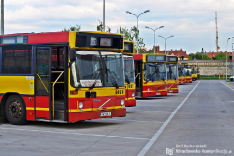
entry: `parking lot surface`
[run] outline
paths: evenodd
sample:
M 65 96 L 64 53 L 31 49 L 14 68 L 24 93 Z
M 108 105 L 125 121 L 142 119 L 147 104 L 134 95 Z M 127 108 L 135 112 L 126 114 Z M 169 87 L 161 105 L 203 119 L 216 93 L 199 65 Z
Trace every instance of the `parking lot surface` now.
M 69 124 L 63 123 L 30 122 L 26 125 L 18 126 L 5 123 L 0 125 L 0 155 L 71 155 L 89 156 L 94 155 L 130 156 L 141 155 L 151 156 L 160 155 L 223 155 L 223 151 L 227 151 L 226 155 L 234 155 L 234 95 L 234 90 L 228 87 L 229 85 L 223 81 L 212 80 L 196 81 L 191 84 L 187 84 L 179 85 L 179 94 L 168 94 L 168 96 L 141 99 L 137 99 L 137 106 L 127 108 L 127 117 L 109 118 L 73 123 Z M 215 153 L 209 153 L 216 149 Z M 197 153 L 190 153 L 192 151 Z

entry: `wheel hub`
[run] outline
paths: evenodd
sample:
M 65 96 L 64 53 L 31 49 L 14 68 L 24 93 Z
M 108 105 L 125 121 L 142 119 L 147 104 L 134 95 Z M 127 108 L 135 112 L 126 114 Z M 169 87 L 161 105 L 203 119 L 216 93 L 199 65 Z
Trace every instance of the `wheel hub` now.
M 12 102 L 9 106 L 9 110 L 8 108 L 10 116 L 13 118 L 20 118 L 21 114 L 21 104 L 17 101 Z

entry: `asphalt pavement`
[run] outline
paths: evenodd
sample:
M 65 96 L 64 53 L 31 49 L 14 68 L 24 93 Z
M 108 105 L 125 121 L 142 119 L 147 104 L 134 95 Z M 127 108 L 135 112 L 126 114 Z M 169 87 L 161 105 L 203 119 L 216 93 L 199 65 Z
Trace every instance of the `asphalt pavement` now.
M 234 155 L 234 95 L 234 90 L 231 85 L 223 81 L 213 80 L 205 80 L 203 81 L 196 81 L 191 84 L 184 84 L 179 86 L 179 93 L 161 97 L 141 99 L 137 99 L 137 106 L 127 108 L 127 116 L 125 117 L 100 119 L 69 124 L 63 123 L 30 122 L 26 125 L 18 126 L 5 123 L 0 125 L 0 155 L 6 156 L 19 155 L 56 155 L 103 156 L 127 156 L 144 155 L 148 156 L 167 155 L 199 155 Z

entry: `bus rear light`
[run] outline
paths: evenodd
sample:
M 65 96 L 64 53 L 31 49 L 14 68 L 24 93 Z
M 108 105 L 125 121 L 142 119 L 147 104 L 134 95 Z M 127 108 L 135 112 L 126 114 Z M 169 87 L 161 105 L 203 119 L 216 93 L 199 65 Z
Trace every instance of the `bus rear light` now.
M 78 91 L 70 91 L 70 94 L 73 95 L 78 94 Z

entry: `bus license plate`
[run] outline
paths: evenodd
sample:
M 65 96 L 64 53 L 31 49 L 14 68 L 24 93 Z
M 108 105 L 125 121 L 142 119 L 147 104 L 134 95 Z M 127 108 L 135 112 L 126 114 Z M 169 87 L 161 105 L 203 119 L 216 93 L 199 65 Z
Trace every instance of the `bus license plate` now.
M 172 92 L 174 91 L 170 91 L 168 92 Z
M 156 93 L 156 95 L 161 95 L 161 93 Z
M 100 113 L 100 117 L 107 116 L 111 116 L 111 112 L 102 112 L 104 113 Z

